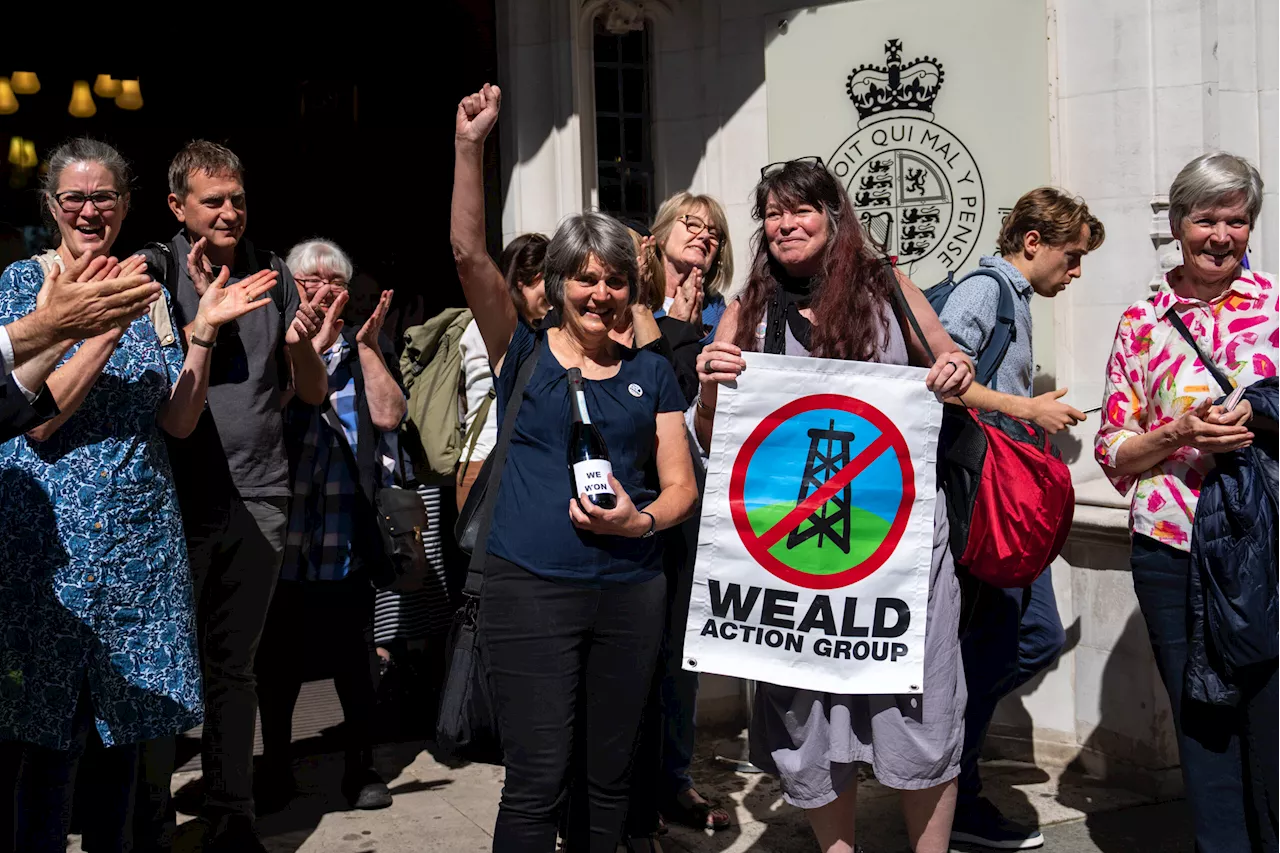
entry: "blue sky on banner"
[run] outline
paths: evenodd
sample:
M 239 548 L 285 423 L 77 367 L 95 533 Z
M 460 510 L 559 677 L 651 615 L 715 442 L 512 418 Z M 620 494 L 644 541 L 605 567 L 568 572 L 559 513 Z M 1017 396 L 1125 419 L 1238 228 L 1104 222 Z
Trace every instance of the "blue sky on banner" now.
M 805 412 L 779 425 L 761 444 L 753 456 L 748 468 L 744 492 L 744 504 L 747 511 L 784 502 L 795 505 L 810 446 L 809 429 L 828 429 L 834 418 L 835 429 L 854 433 L 854 439 L 850 444 L 850 460 L 855 458 L 881 435 L 879 429 L 861 417 L 843 410 L 819 409 Z M 892 522 L 902 498 L 902 475 L 893 448 L 889 448 L 852 481 L 852 505 Z M 826 441 L 818 448 L 826 452 Z

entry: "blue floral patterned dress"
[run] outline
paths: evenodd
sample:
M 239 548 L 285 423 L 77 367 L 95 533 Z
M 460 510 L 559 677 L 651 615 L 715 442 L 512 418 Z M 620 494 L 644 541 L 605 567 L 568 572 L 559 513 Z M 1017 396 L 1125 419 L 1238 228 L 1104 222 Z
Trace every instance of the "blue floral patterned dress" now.
M 43 444 L 22 436 L 0 445 L 0 740 L 18 740 L 60 750 L 71 746 L 74 707 L 87 681 L 98 730 L 107 746 L 179 733 L 202 721 L 202 701 L 187 550 L 168 458 L 156 418 L 184 362 L 180 343 L 170 338 L 163 346 L 149 317 L 134 320 L 77 412 Z M 0 277 L 0 324 L 33 311 L 44 276 L 38 261 L 11 264 Z

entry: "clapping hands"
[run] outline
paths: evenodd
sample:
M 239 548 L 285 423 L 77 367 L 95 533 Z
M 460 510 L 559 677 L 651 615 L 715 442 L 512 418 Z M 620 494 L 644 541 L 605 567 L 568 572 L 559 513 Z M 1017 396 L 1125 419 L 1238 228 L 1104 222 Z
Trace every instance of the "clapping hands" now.
M 262 298 L 277 284 L 279 277 L 277 272 L 270 269 L 259 271 L 232 285 L 227 284 L 230 278 L 230 269 L 223 265 L 215 276 L 210 263 L 205 255 L 206 240 L 202 238 L 193 245 L 187 259 L 187 269 L 200 300 L 195 320 L 197 324 L 202 324 L 214 330 L 268 304 L 270 300 Z
M 122 329 L 148 311 L 151 304 L 161 297 L 161 286 L 147 275 L 145 258 L 134 255 L 121 264 L 116 258 L 91 257 L 87 254 L 64 268 L 56 262 L 47 275 L 36 300 L 37 310 L 51 312 L 54 325 L 67 340 L 79 340 Z

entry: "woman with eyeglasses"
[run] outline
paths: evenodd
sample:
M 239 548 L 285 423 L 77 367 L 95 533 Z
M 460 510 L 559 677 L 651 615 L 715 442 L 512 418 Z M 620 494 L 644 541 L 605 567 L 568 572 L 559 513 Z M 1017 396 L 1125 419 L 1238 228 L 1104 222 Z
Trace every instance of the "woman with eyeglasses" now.
M 26 435 L 0 445 L 0 697 L 0 774 L 8 785 L 15 784 L 16 850 L 64 851 L 75 766 L 93 725 L 108 748 L 181 733 L 202 721 L 202 702 L 187 549 L 162 431 L 180 437 L 191 434 L 204 407 L 212 347 L 221 326 L 262 306 L 278 275 L 268 270 L 227 288 L 226 270 L 207 284 L 193 323 L 173 329 L 166 296 L 147 315 L 77 345 L 47 382 L 62 414 Z M 10 265 L 0 277 L 1 323 L 28 313 L 39 303 L 45 276 L 88 255 L 122 276 L 146 271 L 140 256 L 118 263 L 109 255 L 129 208 L 129 168 L 119 152 L 103 143 L 82 137 L 53 150 L 43 188 L 44 207 L 62 239 L 56 251 Z M 127 784 L 103 792 L 98 803 L 119 813 L 126 807 Z M 196 276 L 204 272 L 202 240 L 185 260 Z
M 680 192 L 663 203 L 656 216 L 651 229 L 653 239 L 647 246 L 645 265 L 652 280 L 655 299 L 660 295 L 662 303 L 653 305 L 656 316 L 666 315 L 694 326 L 702 343 L 710 343 L 725 308 L 724 294 L 732 284 L 733 260 L 726 215 L 720 203 L 711 196 Z
M 695 430 L 703 449 L 709 446 L 719 382 L 735 381 L 746 368 L 743 351 L 896 364 L 926 364 L 926 349 L 893 309 L 893 290 L 901 289 L 937 358 L 924 382 L 940 399 L 963 395 L 973 380 L 973 365 L 946 333 L 921 291 L 903 274 L 894 270 L 869 247 L 844 187 L 816 158 L 767 166 L 756 189 L 753 216 L 761 222 L 754 261 L 744 290 L 726 310 L 713 343 L 699 356 L 700 396 L 695 408 Z M 751 761 L 780 778 L 784 799 L 805 810 L 823 853 L 853 850 L 858 765 L 869 765 L 880 783 L 899 790 L 911 844 L 916 853 L 946 853 L 955 805 L 966 697 L 958 639 L 960 593 L 950 554 L 945 500 L 937 493 L 928 598 L 923 695 L 837 695 L 760 683 L 757 688 L 751 735 Z
M 729 812 L 700 794 L 690 774 L 694 746 L 698 675 L 682 669 L 683 641 L 692 584 L 693 561 L 700 521 L 694 516 L 664 535 L 663 554 L 668 583 L 668 602 L 663 643 L 633 773 L 628 823 L 628 843 L 634 850 L 657 850 L 664 820 L 703 830 L 724 830 L 732 824 Z M 732 281 L 732 253 L 724 210 L 714 198 L 681 192 L 664 202 L 657 215 L 652 232 L 637 224 L 631 226 L 638 242 L 642 297 L 632 311 L 636 346 L 645 341 L 672 364 L 687 406 L 698 394 L 697 356 L 712 336 L 725 307 L 723 293 Z

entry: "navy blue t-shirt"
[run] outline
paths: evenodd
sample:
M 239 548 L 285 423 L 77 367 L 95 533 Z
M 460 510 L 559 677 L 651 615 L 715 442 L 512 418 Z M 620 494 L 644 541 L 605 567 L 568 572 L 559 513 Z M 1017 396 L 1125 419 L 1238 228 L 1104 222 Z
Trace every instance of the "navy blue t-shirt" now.
M 574 489 L 567 463 L 567 448 L 572 418 L 566 373 L 545 341 L 537 364 L 525 389 L 500 486 L 487 551 L 540 576 L 598 586 L 638 583 L 652 579 L 661 571 L 660 537 L 632 538 L 591 534 L 572 526 L 568 508 Z M 588 411 L 605 439 L 614 475 L 639 509 L 656 499 L 658 486 L 654 463 L 657 413 L 682 412 L 685 408 L 672 367 L 658 354 L 619 347 L 621 361 L 618 373 L 609 379 L 584 381 Z M 534 351 L 536 333 L 522 323 L 518 323 L 496 383 L 497 417 L 500 425 L 521 363 Z

